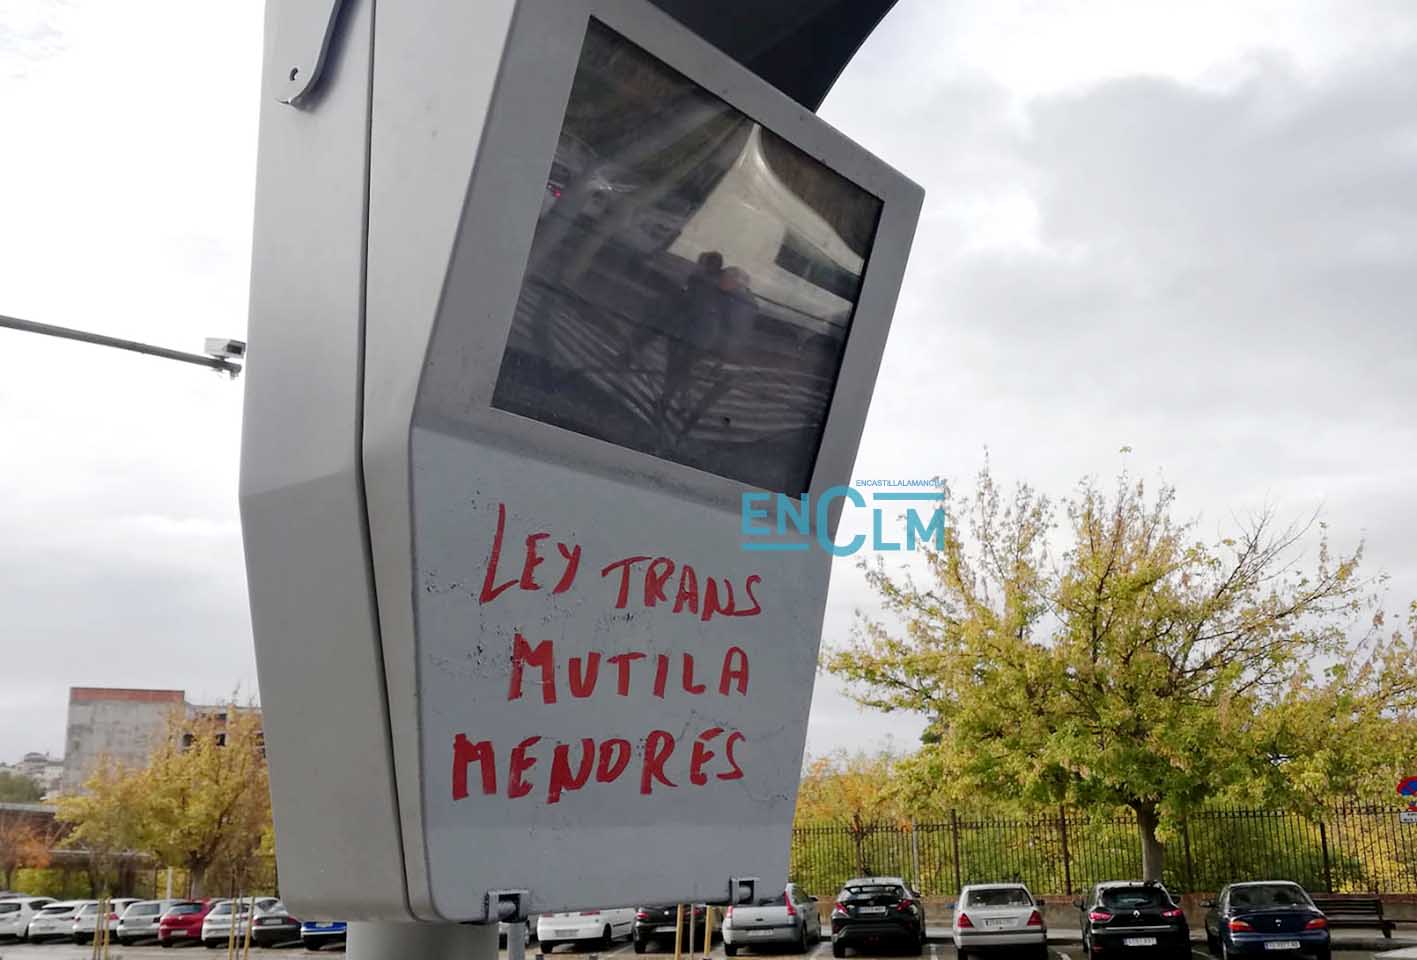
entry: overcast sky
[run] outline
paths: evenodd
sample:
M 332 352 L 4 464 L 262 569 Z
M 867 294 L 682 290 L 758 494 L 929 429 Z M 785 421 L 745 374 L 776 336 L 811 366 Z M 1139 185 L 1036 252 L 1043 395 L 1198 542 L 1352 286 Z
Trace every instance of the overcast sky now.
M 1181 511 L 1211 531 L 1267 502 L 1296 519 L 1322 507 L 1339 546 L 1367 538 L 1367 569 L 1389 573 L 1392 608 L 1417 596 L 1417 112 L 1417 7 L 1409 3 L 1064 3 L 902 0 L 846 71 L 821 114 L 927 188 L 926 204 L 857 466 L 856 478 L 941 475 L 967 485 L 988 450 L 997 476 L 1063 495 L 1086 473 L 1108 478 L 1121 466 L 1178 485 Z M 67 688 L 77 684 L 180 687 L 198 701 L 256 687 L 236 504 L 242 381 L 175 364 L 0 330 L 0 761 L 34 748 L 61 753 Z M 205 335 L 245 336 L 262 5 L 160 0 L 0 0 L 0 313 L 198 350 Z M 913 744 L 919 720 L 862 714 L 824 677 L 814 703 L 809 749 Z M 834 571 L 825 642 L 840 643 L 868 594 L 849 559 Z

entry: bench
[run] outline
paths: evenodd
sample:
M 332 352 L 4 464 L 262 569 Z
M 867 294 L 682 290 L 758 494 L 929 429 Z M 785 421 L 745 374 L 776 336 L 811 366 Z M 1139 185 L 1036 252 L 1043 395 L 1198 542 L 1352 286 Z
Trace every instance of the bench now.
M 1313 902 L 1326 917 L 1330 927 L 1348 927 L 1379 928 L 1387 939 L 1391 938 L 1395 922 L 1384 918 L 1382 900 L 1376 897 L 1312 896 Z

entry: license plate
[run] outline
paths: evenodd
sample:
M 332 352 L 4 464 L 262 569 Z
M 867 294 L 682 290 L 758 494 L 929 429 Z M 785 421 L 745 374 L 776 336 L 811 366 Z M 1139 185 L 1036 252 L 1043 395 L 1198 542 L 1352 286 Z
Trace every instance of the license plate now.
M 1005 918 L 997 918 L 993 919 L 985 919 L 984 924 L 985 928 L 1003 928 L 1010 925 L 1010 921 Z
M 774 935 L 774 931 L 770 930 L 753 930 L 755 931 L 749 931 L 749 937 L 769 937 Z
M 1133 937 L 1131 938 L 1125 938 L 1123 942 L 1125 947 L 1138 947 L 1155 946 L 1158 941 L 1156 937 Z
M 573 937 L 577 934 L 575 930 L 563 929 L 558 930 L 554 930 L 553 935 L 557 937 Z
M 859 915 L 883 915 L 887 913 L 887 908 L 883 906 L 865 906 L 858 908 Z
M 1302 944 L 1296 940 L 1287 940 L 1285 941 L 1266 941 L 1264 945 L 1266 950 L 1299 950 Z
M 174 938 L 179 937 L 184 937 L 188 936 L 188 931 L 184 929 L 174 929 L 169 932 L 169 936 Z

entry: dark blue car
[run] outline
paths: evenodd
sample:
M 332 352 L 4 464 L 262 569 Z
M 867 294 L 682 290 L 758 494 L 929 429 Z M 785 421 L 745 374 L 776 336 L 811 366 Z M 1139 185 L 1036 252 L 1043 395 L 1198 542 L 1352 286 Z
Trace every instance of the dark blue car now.
M 1210 909 L 1204 921 L 1209 952 L 1225 960 L 1234 957 L 1269 957 L 1277 960 L 1302 956 L 1322 960 L 1331 960 L 1330 937 L 1326 918 L 1299 885 L 1285 881 L 1264 881 L 1232 884 L 1224 888 L 1217 900 L 1204 903 Z
M 305 921 L 301 927 L 301 939 L 306 949 L 318 950 L 331 945 L 344 945 L 347 937 L 347 923 L 340 921 Z

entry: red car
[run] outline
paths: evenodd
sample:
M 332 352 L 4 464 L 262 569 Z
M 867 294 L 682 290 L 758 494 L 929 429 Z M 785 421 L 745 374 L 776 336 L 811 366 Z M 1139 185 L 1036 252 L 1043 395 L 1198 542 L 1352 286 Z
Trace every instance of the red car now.
M 158 927 L 158 938 L 162 947 L 172 947 L 174 943 L 189 942 L 197 943 L 201 941 L 201 933 L 204 920 L 214 905 L 210 900 L 182 902 L 172 907 L 161 917 Z

